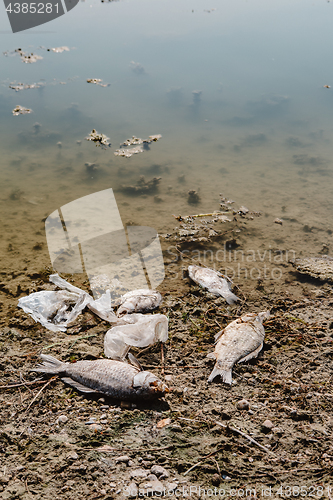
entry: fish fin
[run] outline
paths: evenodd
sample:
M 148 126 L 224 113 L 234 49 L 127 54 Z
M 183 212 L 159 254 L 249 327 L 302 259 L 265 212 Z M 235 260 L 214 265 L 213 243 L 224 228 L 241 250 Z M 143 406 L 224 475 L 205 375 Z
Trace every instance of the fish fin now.
M 128 354 L 128 358 L 131 364 L 140 370 L 140 371 L 144 371 L 142 366 L 135 356 L 133 354 L 129 353 Z
M 228 304 L 232 304 L 239 300 L 240 300 L 240 298 L 236 296 L 236 295 L 231 292 L 229 293 L 228 294 L 226 298 L 225 296 L 225 300 L 226 300 Z
M 40 354 L 40 357 L 43 361 L 43 363 L 38 365 L 32 371 L 47 373 L 52 374 L 60 373 L 64 369 L 65 363 L 57 359 L 50 355 Z
M 216 354 L 213 352 L 208 354 L 207 355 L 206 357 L 211 359 L 215 359 L 216 361 Z
M 215 334 L 215 335 L 214 337 L 216 343 L 220 337 L 221 337 L 224 332 L 224 329 Z
M 219 374 L 221 377 L 223 382 L 224 382 L 231 385 L 232 383 L 232 374 L 231 369 L 225 369 L 227 370 L 220 369 L 216 366 L 215 366 L 208 379 L 208 382 L 212 382 Z
M 94 393 L 99 392 L 88 387 L 83 385 L 69 377 L 64 377 L 60 379 L 65 383 L 77 389 L 78 391 L 86 393 Z
M 258 356 L 263 347 L 263 343 L 261 343 L 259 347 L 250 353 L 246 356 L 239 360 L 238 363 L 244 362 L 254 358 Z

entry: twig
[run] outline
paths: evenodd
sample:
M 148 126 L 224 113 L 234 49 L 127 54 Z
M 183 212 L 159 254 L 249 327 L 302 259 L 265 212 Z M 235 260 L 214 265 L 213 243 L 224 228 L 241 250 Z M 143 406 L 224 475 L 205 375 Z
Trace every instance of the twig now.
M 164 345 L 162 341 L 161 344 L 161 364 L 162 368 L 161 371 L 161 375 L 164 376 L 164 366 L 165 362 L 164 355 Z
M 39 384 L 44 383 L 44 380 L 38 379 L 35 380 L 30 382 L 28 382 L 22 383 L 10 385 L 0 386 L 0 389 L 14 388 L 28 385 Z
M 201 327 L 198 325 L 189 317 L 189 319 L 196 327 L 196 328 L 200 330 Z
M 199 214 L 183 216 L 179 215 L 179 216 L 172 215 L 178 220 L 181 221 L 185 219 L 192 218 L 205 217 L 209 216 L 213 216 L 226 215 L 233 216 L 233 214 L 229 212 L 212 212 L 214 213 Z
M 224 449 L 222 448 L 220 448 L 212 452 L 208 455 L 204 457 L 203 458 L 202 460 L 198 462 L 190 468 L 183 474 L 184 476 L 186 475 L 195 468 L 200 465 L 204 462 L 209 458 L 220 451 Z
M 31 402 L 30 403 L 28 407 L 27 407 L 25 411 L 27 412 L 30 408 L 34 402 L 41 393 L 50 383 L 56 379 L 57 379 L 57 376 L 55 376 L 48 380 L 48 381 L 38 392 Z
M 255 440 L 250 436 L 234 427 L 231 427 L 223 424 L 217 421 L 214 421 L 215 424 L 220 426 L 226 429 L 228 429 L 239 434 L 251 442 L 256 445 L 260 448 L 268 453 L 273 454 L 275 457 L 276 455 L 276 454 Z

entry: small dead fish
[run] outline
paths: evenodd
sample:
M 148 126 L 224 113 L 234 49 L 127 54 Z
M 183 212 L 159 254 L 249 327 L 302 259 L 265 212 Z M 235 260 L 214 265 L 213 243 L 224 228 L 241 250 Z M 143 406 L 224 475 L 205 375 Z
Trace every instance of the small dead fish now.
M 120 299 L 121 308 L 120 306 L 117 312 L 118 317 L 124 314 L 128 314 L 136 312 L 147 312 L 152 310 L 158 307 L 162 301 L 162 297 L 160 293 L 154 290 L 144 289 L 138 289 L 124 294 Z
M 215 295 L 224 297 L 228 304 L 232 304 L 238 300 L 240 300 L 236 295 L 231 292 L 230 287 L 230 283 L 225 279 L 221 277 L 217 272 L 212 269 L 198 266 L 194 265 L 188 266 L 189 277 L 196 283 L 203 287 L 209 289 L 207 290 Z
M 262 348 L 265 334 L 264 328 L 262 322 L 269 317 L 269 311 L 265 311 L 258 314 L 253 313 L 249 313 L 239 318 L 232 322 L 223 330 L 216 334 L 215 339 L 217 342 L 214 353 L 210 353 L 207 357 L 216 359 L 216 363 L 214 368 L 207 381 L 212 382 L 216 376 L 221 375 L 222 381 L 229 384 L 232 384 L 232 369 L 235 363 L 247 361 L 255 357 L 257 357 Z
M 114 398 L 124 400 L 153 399 L 163 397 L 164 393 L 169 390 L 163 382 L 151 372 L 143 370 L 139 362 L 131 355 L 128 356 L 132 364 L 124 362 L 106 359 L 101 359 L 90 361 L 79 361 L 75 363 L 70 363 L 62 362 L 49 355 L 40 354 L 40 357 L 44 362 L 31 371 L 33 371 L 51 374 L 59 374 L 62 380 L 66 383 L 85 393 L 102 393 Z

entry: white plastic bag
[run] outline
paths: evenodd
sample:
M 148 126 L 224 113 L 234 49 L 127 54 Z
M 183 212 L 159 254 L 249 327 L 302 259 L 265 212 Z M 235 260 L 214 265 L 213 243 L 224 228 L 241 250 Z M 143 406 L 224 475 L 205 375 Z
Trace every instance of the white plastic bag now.
M 30 294 L 29 296 L 19 299 L 18 306 L 33 317 L 34 320 L 40 322 L 43 326 L 52 331 L 57 332 L 61 331 L 65 332 L 68 325 L 75 320 L 86 306 L 101 318 L 112 323 L 118 322 L 118 319 L 111 307 L 111 297 L 109 289 L 96 301 L 86 292 L 62 279 L 57 273 L 49 277 L 50 281 L 63 290 L 59 291 L 42 291 Z
M 146 347 L 158 341 L 165 342 L 168 338 L 168 319 L 165 315 L 159 314 L 148 314 L 144 315 L 140 313 L 123 316 L 117 325 L 112 328 L 106 333 L 104 341 L 104 355 L 110 358 L 124 360 L 125 357 L 129 350 L 130 346 L 141 347 Z

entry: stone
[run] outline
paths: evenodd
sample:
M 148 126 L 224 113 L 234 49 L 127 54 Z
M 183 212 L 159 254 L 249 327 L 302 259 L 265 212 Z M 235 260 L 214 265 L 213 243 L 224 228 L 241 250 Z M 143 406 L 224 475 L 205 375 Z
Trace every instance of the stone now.
M 250 406 L 248 401 L 244 399 L 237 402 L 236 407 L 239 410 L 249 410 Z
M 156 475 L 160 479 L 168 478 L 169 477 L 169 473 L 166 469 L 161 466 L 157 465 L 153 465 L 151 468 L 151 473 Z

